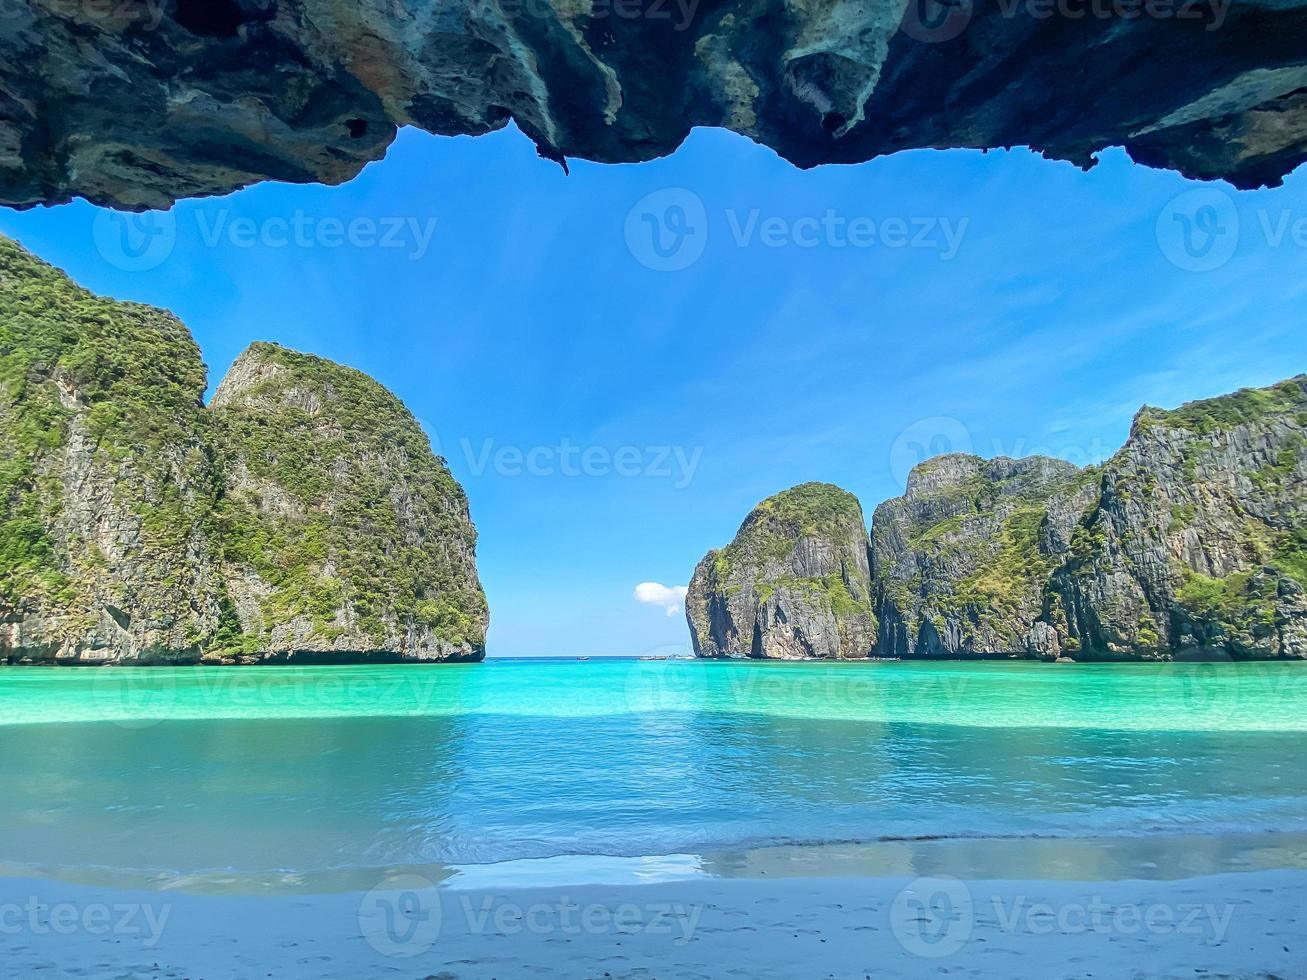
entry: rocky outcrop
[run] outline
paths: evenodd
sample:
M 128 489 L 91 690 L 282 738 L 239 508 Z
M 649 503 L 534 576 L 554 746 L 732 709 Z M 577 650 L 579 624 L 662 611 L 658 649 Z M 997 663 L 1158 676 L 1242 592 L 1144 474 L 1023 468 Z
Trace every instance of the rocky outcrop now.
M 1055 627 L 1062 647 L 1078 659 L 1194 655 L 1242 658 L 1307 657 L 1307 390 L 1307 375 L 1264 389 L 1252 389 L 1166 411 L 1146 407 L 1137 415 L 1128 442 L 1104 467 L 1098 504 L 1075 531 L 1068 561 L 1053 576 L 1046 619 Z
M 885 657 L 1035 657 L 1048 660 L 1130 660 L 1198 657 L 1240 659 L 1307 658 L 1307 375 L 1268 388 L 1251 389 L 1165 411 L 1146 407 L 1137 415 L 1127 444 L 1102 466 L 1083 469 L 1049 458 L 983 460 L 970 455 L 945 455 L 914 468 L 904 495 L 876 508 L 871 534 L 871 583 L 877 628 L 876 654 Z M 755 582 L 779 573 L 754 559 L 741 574 L 733 553 L 724 564 L 716 551 L 699 564 L 686 608 L 699 655 L 779 655 L 747 640 L 747 627 L 768 619 L 750 613 L 758 606 Z M 746 553 L 768 552 L 750 543 Z
M 808 483 L 766 499 L 749 514 L 730 545 L 708 553 L 695 570 L 685 603 L 695 653 L 699 657 L 777 659 L 863 659 L 874 651 L 876 628 L 871 603 L 867 534 L 861 507 L 852 495 L 829 484 Z
M 476 659 L 483 655 L 486 611 L 472 556 L 475 539 L 464 496 L 403 406 L 376 383 L 351 370 L 269 345 L 256 345 L 238 360 L 210 410 L 203 405 L 207 369 L 186 327 L 166 311 L 94 296 L 8 240 L 0 239 L 0 661 L 54 663 L 217 663 L 293 659 Z
M 1097 496 L 1094 473 L 1048 457 L 983 460 L 976 456 L 955 454 L 933 458 L 915 467 L 909 477 L 905 495 L 882 503 L 874 512 L 873 559 L 881 655 L 904 657 L 1007 655 L 1028 650 L 1042 652 L 1049 642 L 1036 626 L 1041 617 L 1045 584 L 1067 546 L 1076 522 Z
M 162 310 L 95 297 L 8 240 L 0 238 L 0 658 L 93 663 L 112 660 L 149 663 L 199 659 L 202 642 L 217 627 L 219 582 L 207 524 L 218 494 L 207 443 L 204 406 L 205 368 L 198 349 L 183 324 Z
M 483 134 L 514 122 L 553 160 L 638 161 L 669 153 L 697 126 L 722 126 L 763 143 L 800 166 L 859 161 L 908 148 L 1028 146 L 1087 167 L 1098 149 L 1121 144 L 1138 160 L 1204 178 L 1225 177 L 1243 188 L 1277 182 L 1307 155 L 1307 7 L 1297 2 L 1106 4 L 965 0 L 712 4 L 689 2 L 514 3 L 306 0 L 134 0 L 106 3 L 9 0 L 0 34 L 0 200 L 19 207 L 83 197 L 120 208 L 160 207 L 179 197 L 219 194 L 262 180 L 340 183 L 383 155 L 398 126 L 413 125 L 437 134 Z
M 394 659 L 415 661 L 481 659 L 488 616 L 475 565 L 475 534 L 464 493 L 431 448 L 416 420 L 392 394 L 363 373 L 272 344 L 256 343 L 237 359 L 212 398 L 225 494 L 218 512 L 226 597 L 237 620 L 215 640 L 210 656 L 285 660 Z

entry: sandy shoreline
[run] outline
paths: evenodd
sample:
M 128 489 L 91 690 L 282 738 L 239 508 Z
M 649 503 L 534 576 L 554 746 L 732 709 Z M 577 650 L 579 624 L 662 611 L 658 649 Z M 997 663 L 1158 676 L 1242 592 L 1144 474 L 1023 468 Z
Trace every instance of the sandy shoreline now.
M 0 975 L 245 980 L 252 978 L 514 978 L 532 975 L 568 977 L 994 977 L 1294 977 L 1307 975 L 1307 870 L 1268 870 L 1156 881 L 1095 882 L 882 877 L 704 879 L 653 884 L 491 888 L 433 887 L 411 874 L 388 880 L 372 891 L 321 895 L 221 896 L 99 888 L 36 878 L 0 878 Z

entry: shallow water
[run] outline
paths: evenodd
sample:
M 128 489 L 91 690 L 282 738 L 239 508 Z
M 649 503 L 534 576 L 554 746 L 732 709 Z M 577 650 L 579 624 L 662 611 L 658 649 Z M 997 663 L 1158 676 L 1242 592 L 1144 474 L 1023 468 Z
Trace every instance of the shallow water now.
M 1098 665 L 870 663 L 490 662 L 481 665 L 300 668 L 0 669 L 0 866 L 43 873 L 201 887 L 218 881 L 347 882 L 393 867 L 469 868 L 578 855 L 623 859 L 674 856 L 634 862 L 634 877 L 728 872 L 749 852 L 793 843 L 905 842 L 918 853 L 921 838 L 1137 838 L 1307 832 L 1307 664 Z M 1149 851 L 1136 849 L 1120 868 L 1147 863 Z

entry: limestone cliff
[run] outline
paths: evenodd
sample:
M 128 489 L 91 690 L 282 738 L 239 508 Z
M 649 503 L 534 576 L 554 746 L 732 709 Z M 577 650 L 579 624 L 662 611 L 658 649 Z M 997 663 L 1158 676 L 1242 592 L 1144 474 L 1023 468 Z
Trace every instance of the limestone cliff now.
M 1038 639 L 1030 634 L 1042 613 L 1044 588 L 1070 537 L 1074 523 L 1096 495 L 1095 475 L 1062 461 L 1045 457 L 983 460 L 971 455 L 946 455 L 923 462 L 910 473 L 905 496 L 883 502 L 876 510 L 873 523 L 873 559 L 881 655 L 899 657 L 997 655 L 1027 650 Z
M 575 3 L 547 0 L 514 3 L 308 0 L 123 0 L 105 3 L 7 0 L 0 32 L 0 201 L 21 207 L 81 197 L 123 208 L 163 207 L 178 197 L 220 194 L 262 180 L 340 183 L 383 155 L 400 125 L 445 135 L 484 134 L 514 122 L 553 160 L 642 161 L 670 152 L 697 126 L 722 126 L 766 145 L 800 166 L 859 161 L 909 148 L 1032 146 L 1049 156 L 1089 167 L 1099 149 L 1120 144 L 1141 162 L 1248 187 L 1277 182 L 1307 156 L 1307 6 L 1293 0 L 1144 4 L 899 0 L 703 3 L 692 0 Z
M 905 495 L 880 504 L 872 519 L 870 579 L 878 656 L 961 658 L 991 656 L 1123 660 L 1207 657 L 1242 659 L 1307 658 L 1307 375 L 1266 388 L 1246 390 L 1166 411 L 1147 407 L 1138 414 L 1126 445 L 1102 466 L 1081 470 L 1062 461 L 1038 457 L 1017 460 L 948 455 L 928 460 L 912 470 Z M 809 654 L 802 645 L 765 642 L 769 622 L 788 623 L 801 609 L 790 596 L 766 592 L 772 606 L 761 604 L 758 583 L 785 575 L 776 563 L 760 562 L 753 515 L 728 550 L 710 553 L 696 570 L 686 607 L 697 652 L 702 656 L 790 656 Z M 866 651 L 874 645 L 859 634 L 854 649 Z M 854 535 L 850 515 L 838 541 Z M 836 643 L 808 655 L 829 655 Z M 792 532 L 778 540 L 792 542 L 803 538 Z
M 271 344 L 256 343 L 237 359 L 212 398 L 225 494 L 219 511 L 225 585 L 240 627 L 217 638 L 214 655 L 325 660 L 366 654 L 370 659 L 437 660 L 482 658 L 488 615 L 475 568 L 475 536 L 465 496 L 410 413 L 391 393 L 363 373 Z
M 203 399 L 206 368 L 185 326 L 165 311 L 94 296 L 8 239 L 0 240 L 0 657 L 76 662 L 194 660 L 217 624 L 219 586 L 207 524 L 219 491 L 212 466 Z
M 766 499 L 749 514 L 731 544 L 709 553 L 695 570 L 685 602 L 695 655 L 706 657 L 785 659 L 819 658 L 844 659 L 868 657 L 874 650 L 876 626 L 872 612 L 866 528 L 860 506 L 855 497 L 829 484 L 807 483 Z
M 256 345 L 236 362 L 209 410 L 205 408 L 206 368 L 186 327 L 166 311 L 94 296 L 8 239 L 0 238 L 0 661 L 55 663 L 220 663 L 312 657 L 320 660 L 479 659 L 483 654 L 487 612 L 474 564 L 474 535 L 465 497 L 399 400 L 358 372 L 269 345 Z
M 1251 389 L 1167 411 L 1146 408 L 1137 415 L 1128 442 L 1104 467 L 1098 504 L 1075 531 L 1068 561 L 1052 578 L 1047 616 L 1065 650 L 1078 658 L 1150 657 L 1189 652 L 1238 658 L 1307 657 L 1307 375 L 1266 389 Z

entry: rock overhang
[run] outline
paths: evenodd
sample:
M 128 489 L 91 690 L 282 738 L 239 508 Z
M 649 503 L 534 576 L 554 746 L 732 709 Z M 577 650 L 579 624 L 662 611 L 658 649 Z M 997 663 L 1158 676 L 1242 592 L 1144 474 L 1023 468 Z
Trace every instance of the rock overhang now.
M 799 167 L 858 162 L 909 148 L 1026 146 L 1087 168 L 1103 148 L 1122 145 L 1139 162 L 1245 188 L 1277 184 L 1307 156 L 1307 2 L 1201 0 L 829 0 L 805 5 L 711 0 L 474 0 L 342 2 L 338 0 L 12 0 L 0 36 L 0 202 L 21 208 L 78 198 L 129 211 L 166 206 L 179 198 L 222 194 L 263 180 L 341 184 L 381 157 L 401 125 L 444 135 L 480 135 L 515 122 L 547 158 L 629 163 L 671 153 L 696 125 L 731 129 L 771 148 Z

